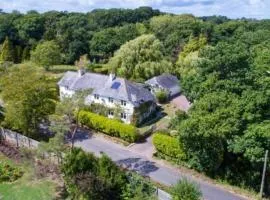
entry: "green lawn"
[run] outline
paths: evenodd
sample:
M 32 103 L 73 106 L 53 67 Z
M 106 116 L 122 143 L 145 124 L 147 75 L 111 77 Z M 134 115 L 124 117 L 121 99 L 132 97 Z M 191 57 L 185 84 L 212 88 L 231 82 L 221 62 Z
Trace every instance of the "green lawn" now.
M 34 171 L 33 167 L 30 166 L 30 164 L 19 164 L 15 163 L 11 160 L 1 154 L 0 155 L 0 160 L 4 159 L 4 160 L 13 165 L 16 165 L 22 168 L 24 173 L 23 177 L 19 178 L 17 181 L 10 183 L 0 183 L 0 199 L 7 200 L 52 200 L 55 195 L 55 193 L 56 183 L 49 179 L 48 178 L 44 179 L 39 179 L 39 180 L 35 178 Z

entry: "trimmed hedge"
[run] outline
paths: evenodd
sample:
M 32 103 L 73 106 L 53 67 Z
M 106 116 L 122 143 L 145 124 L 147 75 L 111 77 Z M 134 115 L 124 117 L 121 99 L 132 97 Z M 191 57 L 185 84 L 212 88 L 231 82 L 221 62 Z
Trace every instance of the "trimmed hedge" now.
M 104 133 L 114 137 L 118 137 L 128 142 L 134 142 L 138 140 L 139 138 L 139 134 L 137 130 L 134 126 L 122 123 L 116 120 L 112 119 L 87 111 L 80 111 L 78 119 L 79 119 L 79 123 L 88 127 Z
M 174 159 L 180 159 L 180 160 L 185 158 L 185 154 L 183 151 L 177 138 L 166 135 L 162 133 L 155 133 L 153 137 L 153 143 L 157 151 L 160 153 L 170 157 Z

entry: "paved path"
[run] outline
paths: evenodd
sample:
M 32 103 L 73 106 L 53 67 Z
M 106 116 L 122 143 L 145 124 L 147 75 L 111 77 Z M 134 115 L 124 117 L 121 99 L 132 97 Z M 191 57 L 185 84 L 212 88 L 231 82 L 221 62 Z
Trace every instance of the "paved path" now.
M 196 180 L 189 175 L 181 173 L 180 170 L 165 166 L 157 163 L 151 159 L 141 154 L 134 152 L 123 146 L 112 142 L 106 139 L 100 137 L 92 136 L 82 133 L 77 134 L 77 139 L 74 146 L 80 147 L 86 151 L 92 152 L 98 156 L 99 156 L 101 152 L 106 153 L 114 161 L 118 164 L 128 168 L 128 169 L 133 170 L 144 176 L 148 176 L 155 181 L 169 186 L 176 183 L 181 177 L 186 177 L 189 179 L 198 183 L 201 189 L 205 200 L 243 200 L 246 198 L 243 198 L 204 181 L 197 179 Z
M 149 137 L 145 139 L 147 140 L 141 143 L 137 143 L 133 144 L 129 147 L 128 146 L 128 150 L 129 150 L 136 153 L 141 154 L 146 157 L 151 159 L 153 154 L 155 151 L 155 149 L 152 143 L 152 136 Z

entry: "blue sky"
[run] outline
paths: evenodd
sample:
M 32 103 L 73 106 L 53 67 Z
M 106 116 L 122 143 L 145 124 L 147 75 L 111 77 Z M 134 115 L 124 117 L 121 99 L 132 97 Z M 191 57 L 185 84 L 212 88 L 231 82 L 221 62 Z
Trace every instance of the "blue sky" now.
M 36 10 L 40 12 L 44 12 L 50 10 L 86 12 L 90 11 L 96 8 L 135 8 L 141 6 L 151 6 L 158 9 L 162 11 L 170 12 L 178 14 L 185 13 L 191 13 L 197 16 L 222 15 L 227 16 L 231 18 L 239 18 L 244 17 L 261 19 L 262 18 L 270 18 L 270 0 L 0 0 L 0 8 L 7 12 L 14 10 L 18 10 L 22 12 L 26 12 L 28 10 Z

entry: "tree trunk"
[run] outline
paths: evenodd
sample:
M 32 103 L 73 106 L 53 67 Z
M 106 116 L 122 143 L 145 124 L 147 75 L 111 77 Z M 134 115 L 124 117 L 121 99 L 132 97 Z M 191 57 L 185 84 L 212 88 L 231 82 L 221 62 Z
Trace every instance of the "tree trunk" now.
M 79 115 L 80 111 L 78 111 L 76 115 L 76 126 L 73 131 L 71 139 L 72 144 L 71 149 L 75 148 L 74 147 L 74 141 L 75 143 L 74 138 L 76 133 L 78 128 L 79 128 L 79 120 L 78 122 L 79 118 Z
M 77 131 L 78 126 L 76 124 L 76 126 L 73 131 L 71 138 L 72 145 L 71 147 L 73 150 L 74 146 L 74 137 Z

